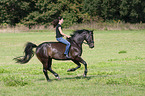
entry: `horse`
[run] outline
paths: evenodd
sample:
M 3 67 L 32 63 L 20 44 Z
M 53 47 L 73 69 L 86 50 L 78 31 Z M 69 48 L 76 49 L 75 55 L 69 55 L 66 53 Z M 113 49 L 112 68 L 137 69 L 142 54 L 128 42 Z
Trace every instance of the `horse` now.
M 72 60 L 77 66 L 76 68 L 72 68 L 67 70 L 67 72 L 75 71 L 76 70 L 81 67 L 81 63 L 80 65 L 81 62 L 85 67 L 84 75 L 82 76 L 86 77 L 87 75 L 88 70 L 87 69 L 87 63 L 81 58 L 82 52 L 82 45 L 85 40 L 87 44 L 88 44 L 90 48 L 94 48 L 94 44 L 93 31 L 89 30 L 88 30 L 82 29 L 84 30 L 75 30 L 73 34 L 72 33 L 70 38 L 68 38 L 66 39 L 70 42 L 71 46 L 69 52 L 69 56 L 72 58 L 66 58 L 64 54 L 65 49 L 66 45 L 59 42 L 44 42 L 37 46 L 38 45 L 31 43 L 33 42 L 28 42 L 25 47 L 24 52 L 24 56 L 20 56 L 13 59 L 18 63 L 24 64 L 30 61 L 30 60 L 34 55 L 34 53 L 33 48 L 37 48 L 36 49 L 35 53 L 40 62 L 43 64 L 43 72 L 45 76 L 47 81 L 50 81 L 47 71 L 47 70 L 51 72 L 57 79 L 60 79 L 59 75 L 54 71 L 53 72 L 51 65 L 52 67 L 52 59 L 59 60 Z

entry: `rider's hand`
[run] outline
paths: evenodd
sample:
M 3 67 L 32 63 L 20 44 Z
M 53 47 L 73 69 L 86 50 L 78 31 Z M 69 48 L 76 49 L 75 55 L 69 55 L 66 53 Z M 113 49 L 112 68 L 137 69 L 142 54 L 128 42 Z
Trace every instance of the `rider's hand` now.
M 72 36 L 67 36 L 67 38 L 70 38 Z

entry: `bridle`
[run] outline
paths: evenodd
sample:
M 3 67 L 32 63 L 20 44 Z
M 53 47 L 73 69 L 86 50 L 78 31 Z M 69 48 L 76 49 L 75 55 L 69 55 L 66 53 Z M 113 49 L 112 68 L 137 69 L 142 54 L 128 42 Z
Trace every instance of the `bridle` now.
M 92 35 L 94 33 L 89 33 L 89 35 L 87 39 L 86 38 L 87 43 L 85 42 L 82 43 L 87 44 L 88 44 L 89 46 L 88 41 Z M 82 47 L 78 45 L 75 40 L 71 39 L 79 48 Z M 95 42 L 94 41 L 93 39 L 90 43 L 89 41 L 90 44 Z M 69 37 L 68 39 L 70 39 Z
M 87 43 L 83 42 L 86 44 L 88 44 L 88 40 L 89 40 L 93 33 L 90 34 L 89 32 L 89 37 L 86 39 Z M 94 43 L 94 41 L 93 39 L 90 43 L 90 44 L 93 43 Z

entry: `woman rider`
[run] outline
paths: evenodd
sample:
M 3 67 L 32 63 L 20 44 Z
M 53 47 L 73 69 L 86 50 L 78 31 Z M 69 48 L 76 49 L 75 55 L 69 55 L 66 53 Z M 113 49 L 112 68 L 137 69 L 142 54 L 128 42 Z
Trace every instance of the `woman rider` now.
M 56 26 L 56 40 L 66 45 L 66 48 L 64 54 L 66 57 L 66 58 L 70 59 L 68 58 L 72 58 L 69 56 L 69 53 L 70 43 L 65 39 L 62 37 L 64 36 L 68 38 L 69 38 L 71 37 L 67 35 L 62 32 L 62 28 L 61 24 L 63 23 L 63 18 L 62 17 L 58 17 L 58 19 L 55 19 L 52 23 L 55 28 Z

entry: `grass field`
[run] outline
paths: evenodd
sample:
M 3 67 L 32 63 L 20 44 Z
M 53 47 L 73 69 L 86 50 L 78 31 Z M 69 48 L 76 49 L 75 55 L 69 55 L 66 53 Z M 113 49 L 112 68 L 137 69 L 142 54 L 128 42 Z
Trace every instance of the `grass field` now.
M 45 41 L 55 41 L 55 32 L 40 32 L 8 33 L 0 33 L 0 96 L 145 96 L 145 30 L 125 30 L 123 31 L 94 31 L 95 46 L 94 49 L 90 49 L 87 45 L 83 44 L 83 58 L 88 64 L 88 74 L 87 78 L 83 78 L 84 66 L 74 72 L 68 73 L 67 69 L 77 66 L 70 61 L 65 62 L 53 60 L 53 68 L 60 76 L 62 80 L 57 80 L 49 71 L 48 73 L 52 82 L 47 82 L 42 71 L 42 65 L 35 56 L 31 59 L 29 63 L 23 65 L 15 63 L 12 58 L 23 55 L 24 46 L 26 42 L 30 41 L 36 44 L 39 44 Z M 64 33 L 69 34 L 73 31 L 64 31 Z

